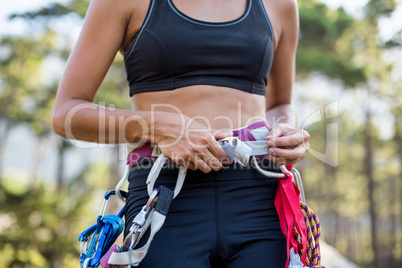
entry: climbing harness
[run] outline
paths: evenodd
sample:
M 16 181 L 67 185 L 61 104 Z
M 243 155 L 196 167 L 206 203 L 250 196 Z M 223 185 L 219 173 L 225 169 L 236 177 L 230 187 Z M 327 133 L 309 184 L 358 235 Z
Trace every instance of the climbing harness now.
M 232 137 L 217 141 L 233 161 L 244 166 L 250 164 L 263 175 L 278 178 L 279 182 L 275 202 L 275 206 L 278 212 L 282 231 L 287 239 L 288 257 L 285 267 L 294 268 L 313 267 L 320 268 L 320 248 L 319 244 L 320 232 L 320 225 L 317 217 L 305 204 L 305 199 L 300 174 L 292 167 L 290 171 L 284 165 L 280 166 L 281 173 L 265 170 L 259 165 L 258 157 L 268 154 L 267 141 L 263 140 L 271 129 L 267 122 L 262 121 L 245 128 L 246 134 L 239 132 L 244 129 L 232 131 L 236 133 Z M 88 235 L 93 233 L 92 239 L 100 242 L 91 242 L 89 248 L 81 252 L 81 267 L 96 267 L 100 263 L 103 268 L 110 268 L 138 266 L 146 254 L 154 236 L 164 224 L 171 202 L 180 193 L 188 169 L 180 166 L 177 182 L 173 191 L 163 186 L 155 189 L 154 185 L 163 166 L 168 160 L 166 156 L 159 152 L 146 181 L 149 198 L 147 202 L 133 220 L 129 228 L 129 232 L 121 246 L 113 246 L 109 243 L 101 244 L 100 235 L 106 228 L 99 227 L 108 222 L 109 215 L 105 216 L 101 213 L 96 224 L 89 228 L 80 235 L 80 241 L 87 242 Z M 127 179 L 129 171 L 129 164 L 123 177 L 113 192 L 125 202 L 125 196 L 120 189 Z M 135 248 L 148 229 L 150 229 L 150 234 L 145 244 L 139 248 Z M 117 237 L 111 234 L 113 239 L 106 239 L 113 244 Z M 96 251 L 91 245 L 98 243 Z M 121 221 L 123 208 L 118 217 Z M 296 185 L 292 182 L 295 178 Z

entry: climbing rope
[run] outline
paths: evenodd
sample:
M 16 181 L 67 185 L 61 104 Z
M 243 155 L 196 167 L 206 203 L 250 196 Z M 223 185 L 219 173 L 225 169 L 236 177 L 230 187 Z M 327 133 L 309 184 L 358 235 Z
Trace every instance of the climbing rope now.
M 307 228 L 307 244 L 308 246 L 306 254 L 306 265 L 311 268 L 325 268 L 321 264 L 321 259 L 320 244 L 319 242 L 321 234 L 321 228 L 319 220 L 314 211 L 310 208 L 304 203 L 300 201 L 300 206 L 302 210 L 304 216 L 304 220 Z M 300 236 L 295 227 L 295 233 L 294 237 L 297 242 L 302 243 Z M 300 259 L 302 254 L 303 252 L 299 251 Z

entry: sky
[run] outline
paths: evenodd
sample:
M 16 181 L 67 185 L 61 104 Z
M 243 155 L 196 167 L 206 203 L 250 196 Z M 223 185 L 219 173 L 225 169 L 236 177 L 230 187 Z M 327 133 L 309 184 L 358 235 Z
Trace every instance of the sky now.
M 7 18 L 11 13 L 20 13 L 25 11 L 34 10 L 53 2 L 66 2 L 69 0 L 28 0 L 8 1 L 4 0 L 0 5 L 0 35 L 14 33 L 23 33 L 27 29 L 27 25 L 20 20 L 8 21 Z M 384 39 L 389 39 L 398 29 L 402 29 L 402 3 L 399 7 L 391 19 L 382 20 L 380 25 L 381 33 Z M 340 6 L 343 6 L 347 12 L 358 16 L 362 7 L 366 4 L 368 0 L 318 0 L 325 3 L 331 8 L 336 8 Z M 401 4 L 402 0 L 398 0 Z
M 69 0 L 23 0 L 13 1 L 3 0 L 0 4 L 0 36 L 6 34 L 22 34 L 29 29 L 28 25 L 21 20 L 13 20 L 11 21 L 7 19 L 11 14 L 15 14 L 36 10 L 50 3 L 54 2 L 65 3 Z

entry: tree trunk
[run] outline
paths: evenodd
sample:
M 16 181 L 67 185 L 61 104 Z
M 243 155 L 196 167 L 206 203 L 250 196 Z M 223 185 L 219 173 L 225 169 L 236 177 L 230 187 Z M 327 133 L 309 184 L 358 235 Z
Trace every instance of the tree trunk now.
M 57 188 L 58 192 L 61 193 L 65 190 L 64 173 L 64 165 L 65 161 L 64 160 L 65 150 L 67 146 L 67 142 L 63 139 L 60 139 L 60 143 L 58 147 L 58 158 L 56 178 Z
M 364 161 L 363 166 L 364 171 L 363 171 L 366 176 L 368 184 L 369 213 L 371 225 L 371 243 L 374 256 L 373 264 L 375 268 L 381 268 L 379 261 L 379 254 L 380 256 L 379 247 L 377 233 L 378 226 L 377 225 L 377 217 L 375 205 L 375 200 L 374 196 L 375 186 L 373 167 L 373 144 L 371 130 L 371 114 L 368 108 L 366 111 L 366 118 L 364 135 L 365 153 Z
M 2 132 L 0 136 L 0 192 L 2 189 L 2 184 L 4 168 L 4 144 L 7 138 L 9 131 L 10 124 L 10 120 L 6 119 L 4 119 L 4 129 L 2 129 Z
M 402 208 L 401 203 L 402 205 L 402 169 L 399 169 L 399 173 L 395 179 L 395 185 L 391 181 L 391 190 L 390 188 L 392 206 L 391 225 L 391 249 L 391 253 L 389 257 L 389 267 L 396 267 L 398 260 L 393 250 L 396 247 L 401 247 L 401 239 L 397 240 L 396 238 L 401 236 L 400 232 L 397 227 L 402 225 L 402 211 L 398 211 L 398 209 Z M 395 146 L 395 154 L 400 168 L 402 165 L 402 115 L 401 113 L 402 109 L 402 105 L 394 111 L 394 120 L 395 124 L 394 126 L 395 134 L 393 139 Z
M 40 167 L 43 160 L 44 152 L 45 149 L 43 145 L 48 141 L 44 140 L 47 138 L 43 137 L 38 139 L 36 145 L 35 145 L 33 161 L 32 162 L 32 166 L 30 174 L 30 189 L 34 189 L 38 182 L 40 170 Z
M 396 246 L 396 237 L 397 233 L 396 228 L 397 222 L 395 207 L 396 201 L 397 201 L 393 192 L 394 192 L 392 188 L 390 188 L 388 193 L 391 193 L 390 200 L 390 228 L 389 233 L 388 235 L 390 239 L 388 247 L 386 249 L 385 255 L 386 261 L 386 267 L 392 268 L 395 267 L 395 263 L 393 251 Z

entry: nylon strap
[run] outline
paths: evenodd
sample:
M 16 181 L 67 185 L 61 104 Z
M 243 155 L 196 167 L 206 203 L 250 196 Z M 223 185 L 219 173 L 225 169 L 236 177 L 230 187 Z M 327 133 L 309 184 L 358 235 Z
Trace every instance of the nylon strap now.
M 158 177 L 163 166 L 166 162 L 167 158 L 162 152 L 158 157 L 151 169 L 146 182 L 147 186 L 148 194 L 150 197 L 154 189 L 154 185 Z M 178 178 L 176 184 L 176 186 L 174 190 L 174 198 L 177 196 L 181 189 L 184 182 L 187 171 L 187 168 L 181 166 L 179 170 Z

